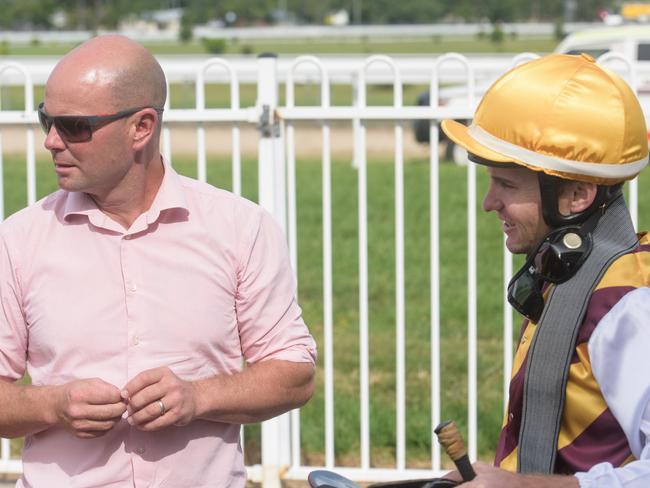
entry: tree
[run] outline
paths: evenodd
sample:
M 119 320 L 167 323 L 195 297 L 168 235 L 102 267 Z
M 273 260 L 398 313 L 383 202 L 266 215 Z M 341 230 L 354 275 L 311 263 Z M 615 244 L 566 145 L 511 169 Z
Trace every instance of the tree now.
M 273 22 L 272 12 L 278 8 L 280 0 L 60 0 L 0 0 L 0 27 L 7 29 L 50 29 L 52 14 L 57 11 L 65 11 L 68 18 L 67 28 L 76 29 L 116 28 L 124 18 L 150 11 L 179 6 L 184 9 L 185 29 L 191 31 L 191 27 L 211 20 L 222 19 L 228 11 L 236 12 L 238 24 L 247 25 Z M 531 20 L 552 22 L 563 16 L 563 7 L 565 0 L 487 0 L 480 2 L 468 0 L 282 0 L 287 8 L 299 22 L 312 23 L 321 23 L 328 12 L 345 8 L 352 16 L 355 7 L 361 7 L 361 17 L 364 24 L 399 23 L 430 23 L 450 19 L 462 19 L 469 22 L 488 20 L 493 23 Z M 593 20 L 599 8 L 612 8 L 618 5 L 617 0 L 576 0 L 575 20 Z

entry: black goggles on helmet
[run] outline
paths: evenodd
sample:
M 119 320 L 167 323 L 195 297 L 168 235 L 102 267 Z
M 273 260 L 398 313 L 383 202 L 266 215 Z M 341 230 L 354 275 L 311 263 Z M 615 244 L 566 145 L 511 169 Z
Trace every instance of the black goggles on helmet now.
M 528 257 L 527 261 L 511 280 L 508 286 L 508 301 L 516 310 L 532 322 L 537 323 L 541 316 L 544 306 L 544 284 L 549 283 L 558 284 L 567 281 L 575 274 L 590 253 L 593 245 L 591 233 L 580 227 L 574 226 L 567 226 L 552 231 L 544 237 L 535 250 Z
M 100 127 L 120 119 L 125 118 L 147 108 L 152 108 L 161 113 L 162 109 L 149 106 L 137 107 L 124 110 L 112 114 L 102 115 L 67 115 L 53 116 L 44 111 L 44 104 L 42 101 L 38 107 L 39 122 L 46 135 L 50 132 L 52 125 L 54 125 L 60 137 L 69 142 L 86 142 L 91 140 L 93 131 Z

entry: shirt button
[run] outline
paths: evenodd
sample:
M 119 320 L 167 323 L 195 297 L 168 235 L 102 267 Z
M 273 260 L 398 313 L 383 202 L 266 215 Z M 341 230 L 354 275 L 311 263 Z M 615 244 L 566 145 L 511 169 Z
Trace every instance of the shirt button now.
M 137 346 L 140 342 L 139 335 L 138 337 L 137 335 L 133 337 L 132 342 L 133 345 Z
M 145 452 L 145 448 L 143 447 L 139 447 L 136 449 L 136 453 L 140 455 L 143 455 Z
M 134 292 L 137 290 L 137 286 L 135 282 L 132 282 L 129 286 L 129 291 Z
M 129 240 L 133 239 L 132 238 L 132 235 L 129 234 L 129 235 L 124 236 L 124 239 Z

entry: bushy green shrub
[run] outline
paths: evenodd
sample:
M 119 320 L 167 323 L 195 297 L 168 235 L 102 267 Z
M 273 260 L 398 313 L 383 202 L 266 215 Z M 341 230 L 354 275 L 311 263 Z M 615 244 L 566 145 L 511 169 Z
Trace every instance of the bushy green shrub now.
M 492 43 L 497 44 L 502 44 L 504 40 L 504 33 L 500 25 L 501 24 L 495 23 L 493 26 L 492 32 L 490 34 L 490 39 Z
M 214 39 L 202 38 L 201 41 L 206 51 L 212 54 L 219 54 L 223 53 L 226 49 L 226 41 L 223 39 Z

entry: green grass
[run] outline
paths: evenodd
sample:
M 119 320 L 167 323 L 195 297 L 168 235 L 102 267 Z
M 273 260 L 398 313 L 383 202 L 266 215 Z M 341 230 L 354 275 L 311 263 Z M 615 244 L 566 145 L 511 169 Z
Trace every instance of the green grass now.
M 223 54 L 232 55 L 255 55 L 266 52 L 289 55 L 304 54 L 422 54 L 452 52 L 476 53 L 507 52 L 516 53 L 527 51 L 542 53 L 551 52 L 558 42 L 552 37 L 542 38 L 514 37 L 506 35 L 501 43 L 490 42 L 489 37 L 433 36 L 425 38 L 410 38 L 406 36 L 399 38 L 322 39 L 296 39 L 284 40 L 280 39 L 240 40 L 226 41 Z M 2 45 L 2 55 L 62 55 L 74 47 L 75 43 L 52 43 L 12 44 Z M 208 54 L 204 45 L 196 40 L 188 43 L 174 42 L 145 43 L 146 48 L 158 55 L 179 54 Z
M 372 161 L 368 167 L 368 250 L 370 383 L 371 461 L 374 466 L 393 466 L 395 453 L 395 297 L 394 167 L 390 161 Z M 357 251 L 357 173 L 347 161 L 335 161 L 332 166 L 332 198 L 336 463 L 342 465 L 356 465 L 359 461 L 358 260 Z M 410 467 L 428 467 L 431 444 L 430 392 L 429 215 L 429 170 L 427 160 L 409 160 L 405 166 L 405 214 L 407 422 L 407 459 Z M 467 290 L 466 169 L 449 164 L 440 164 L 440 239 L 442 392 L 441 407 L 442 417 L 454 419 L 466 434 L 467 382 L 466 352 L 467 348 Z M 501 422 L 502 402 L 502 237 L 495 217 L 480 211 L 480 202 L 487 185 L 486 174 L 480 167 L 477 171 L 478 322 L 479 458 L 491 460 Z M 307 323 L 320 346 L 316 394 L 301 413 L 303 461 L 319 465 L 324 460 L 323 331 L 321 164 L 314 160 L 299 160 L 297 167 L 299 300 Z M 6 213 L 14 212 L 26 204 L 24 162 L 15 158 L 4 161 Z M 218 186 L 229 188 L 231 179 L 230 163 L 224 159 L 210 159 L 208 166 L 208 180 Z M 246 160 L 243 166 L 242 193 L 255 201 L 257 194 L 257 169 L 254 161 Z M 640 182 L 640 228 L 647 228 L 650 223 L 649 175 L 646 171 Z M 49 161 L 38 161 L 38 195 L 43 196 L 56 188 Z M 247 462 L 258 462 L 259 428 L 253 425 L 246 429 Z M 175 158 L 175 166 L 179 172 L 193 177 L 196 173 L 193 162 Z

